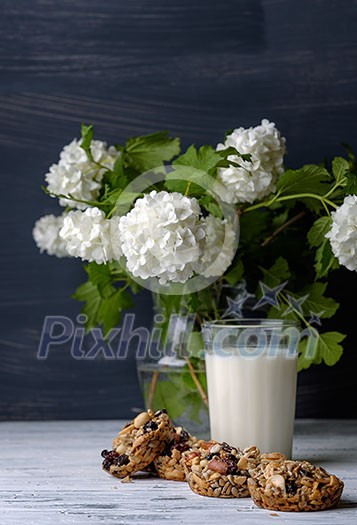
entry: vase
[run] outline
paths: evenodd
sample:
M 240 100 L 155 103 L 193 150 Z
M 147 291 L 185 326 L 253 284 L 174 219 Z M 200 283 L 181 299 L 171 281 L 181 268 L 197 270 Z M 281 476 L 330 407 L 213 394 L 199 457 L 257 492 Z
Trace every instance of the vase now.
M 155 306 L 154 311 L 155 315 L 149 352 L 142 358 L 137 360 L 137 367 L 140 384 L 145 404 L 147 409 L 158 410 L 165 407 L 175 426 L 183 427 L 193 435 L 203 439 L 209 439 L 209 421 L 205 365 L 202 339 L 200 333 L 193 331 L 195 316 L 191 314 L 172 314 L 167 323 L 160 309 Z

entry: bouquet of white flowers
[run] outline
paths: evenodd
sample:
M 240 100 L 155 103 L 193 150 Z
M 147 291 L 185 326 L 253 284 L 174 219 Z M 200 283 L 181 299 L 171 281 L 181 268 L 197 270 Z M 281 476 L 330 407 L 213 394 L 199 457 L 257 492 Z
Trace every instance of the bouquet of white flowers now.
M 321 319 L 333 317 L 339 305 L 333 299 L 325 296 L 328 274 L 342 265 L 353 271 L 357 271 L 357 179 L 355 158 L 349 149 L 349 159 L 335 157 L 331 165 L 305 165 L 298 169 L 284 169 L 285 140 L 272 122 L 264 120 L 257 127 L 246 129 L 241 127 L 227 133 L 225 139 L 214 148 L 207 145 L 197 148 L 193 145 L 180 155 L 180 141 L 163 132 L 131 138 L 123 145 L 110 146 L 93 138 L 93 126 L 82 126 L 82 137 L 65 146 L 58 162 L 50 167 L 45 191 L 65 208 L 63 215 L 42 217 L 35 224 L 33 235 L 39 250 L 60 257 L 79 257 L 85 264 L 88 280 L 76 290 L 74 297 L 84 303 L 83 312 L 87 317 L 87 329 L 102 325 L 106 334 L 120 322 L 121 312 L 133 304 L 133 296 L 142 288 L 149 288 L 159 298 L 167 323 L 172 313 L 184 310 L 195 317 L 195 335 L 188 364 L 195 361 L 195 349 L 202 347 L 199 332 L 202 320 L 229 316 L 242 317 L 249 308 L 262 317 L 298 320 L 304 330 L 299 345 L 299 369 L 307 368 L 313 363 L 335 364 L 342 355 L 341 341 L 346 337 L 337 331 L 330 332 L 316 331 Z M 313 352 L 309 341 L 312 337 L 314 341 Z

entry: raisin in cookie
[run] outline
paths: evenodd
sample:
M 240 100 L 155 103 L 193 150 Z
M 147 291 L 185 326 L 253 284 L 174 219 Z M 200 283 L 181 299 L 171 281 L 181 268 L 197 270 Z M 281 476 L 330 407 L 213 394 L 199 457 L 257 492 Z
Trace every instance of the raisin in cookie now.
M 259 449 L 253 446 L 242 451 L 225 443 L 218 443 L 214 441 L 200 441 L 189 451 L 184 453 L 182 459 L 188 483 L 190 487 L 195 493 L 206 496 L 228 498 L 232 498 L 245 497 L 249 496 L 247 481 L 249 475 L 248 470 L 254 468 L 258 465 L 260 454 Z
M 260 507 L 271 510 L 280 511 L 319 511 L 334 507 L 338 504 L 343 490 L 344 483 L 335 476 L 328 473 L 321 467 L 316 467 L 306 461 L 293 461 L 288 460 L 284 461 L 263 462 L 255 469 L 250 471 L 251 477 L 248 481 L 248 487 L 253 501 Z
M 122 478 L 141 470 L 145 469 L 157 456 L 161 454 L 169 442 L 171 442 L 175 433 L 166 410 L 161 410 L 154 413 L 150 410 L 146 412 L 142 412 L 133 420 L 124 427 L 113 441 L 113 450 L 109 451 L 105 450 L 101 453 L 104 460 L 102 465 L 104 470 L 117 477 Z
M 186 475 L 181 461 L 183 452 L 187 451 L 197 442 L 196 438 L 192 436 L 185 430 L 180 427 L 175 427 L 175 434 L 173 439 L 166 447 L 162 454 L 154 460 L 154 464 L 155 470 L 159 477 L 164 479 L 178 481 L 186 481 Z

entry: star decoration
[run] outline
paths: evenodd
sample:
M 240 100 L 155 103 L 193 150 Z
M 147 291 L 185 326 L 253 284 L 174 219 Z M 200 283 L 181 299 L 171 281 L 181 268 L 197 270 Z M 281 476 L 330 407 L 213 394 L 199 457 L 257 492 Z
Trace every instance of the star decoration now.
M 262 298 L 257 302 L 253 309 L 257 309 L 266 304 L 268 304 L 277 308 L 280 309 L 279 301 L 277 296 L 284 288 L 287 285 L 288 281 L 286 281 L 281 284 L 273 288 L 268 287 L 265 283 L 261 282 L 259 283 L 263 294 Z
M 229 317 L 243 318 L 242 309 L 243 305 L 247 299 L 247 295 L 237 300 L 234 300 L 229 297 L 225 298 L 227 299 L 228 307 L 227 309 L 222 316 L 222 318 Z
M 309 324 L 316 324 L 319 326 L 321 326 L 321 318 L 324 313 L 324 311 L 318 312 L 320 313 L 315 313 L 311 311 L 310 310 L 310 315 Z
M 296 312 L 302 315 L 303 313 L 301 306 L 309 296 L 307 295 L 304 296 L 297 299 L 287 294 L 287 298 L 289 302 L 289 305 L 287 309 L 284 313 L 283 315 L 286 315 L 291 312 Z

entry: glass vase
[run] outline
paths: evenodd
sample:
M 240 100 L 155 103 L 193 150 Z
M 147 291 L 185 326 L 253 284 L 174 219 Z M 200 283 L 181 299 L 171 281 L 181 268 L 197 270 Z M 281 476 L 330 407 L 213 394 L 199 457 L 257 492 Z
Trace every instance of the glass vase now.
M 167 410 L 175 426 L 180 426 L 186 429 L 192 434 L 204 439 L 209 438 L 209 421 L 205 364 L 202 338 L 200 332 L 193 332 L 195 315 L 172 314 L 167 323 L 160 309 L 156 307 L 150 347 L 150 351 L 141 359 L 136 360 L 140 384 L 146 407 L 155 411 L 163 408 Z

